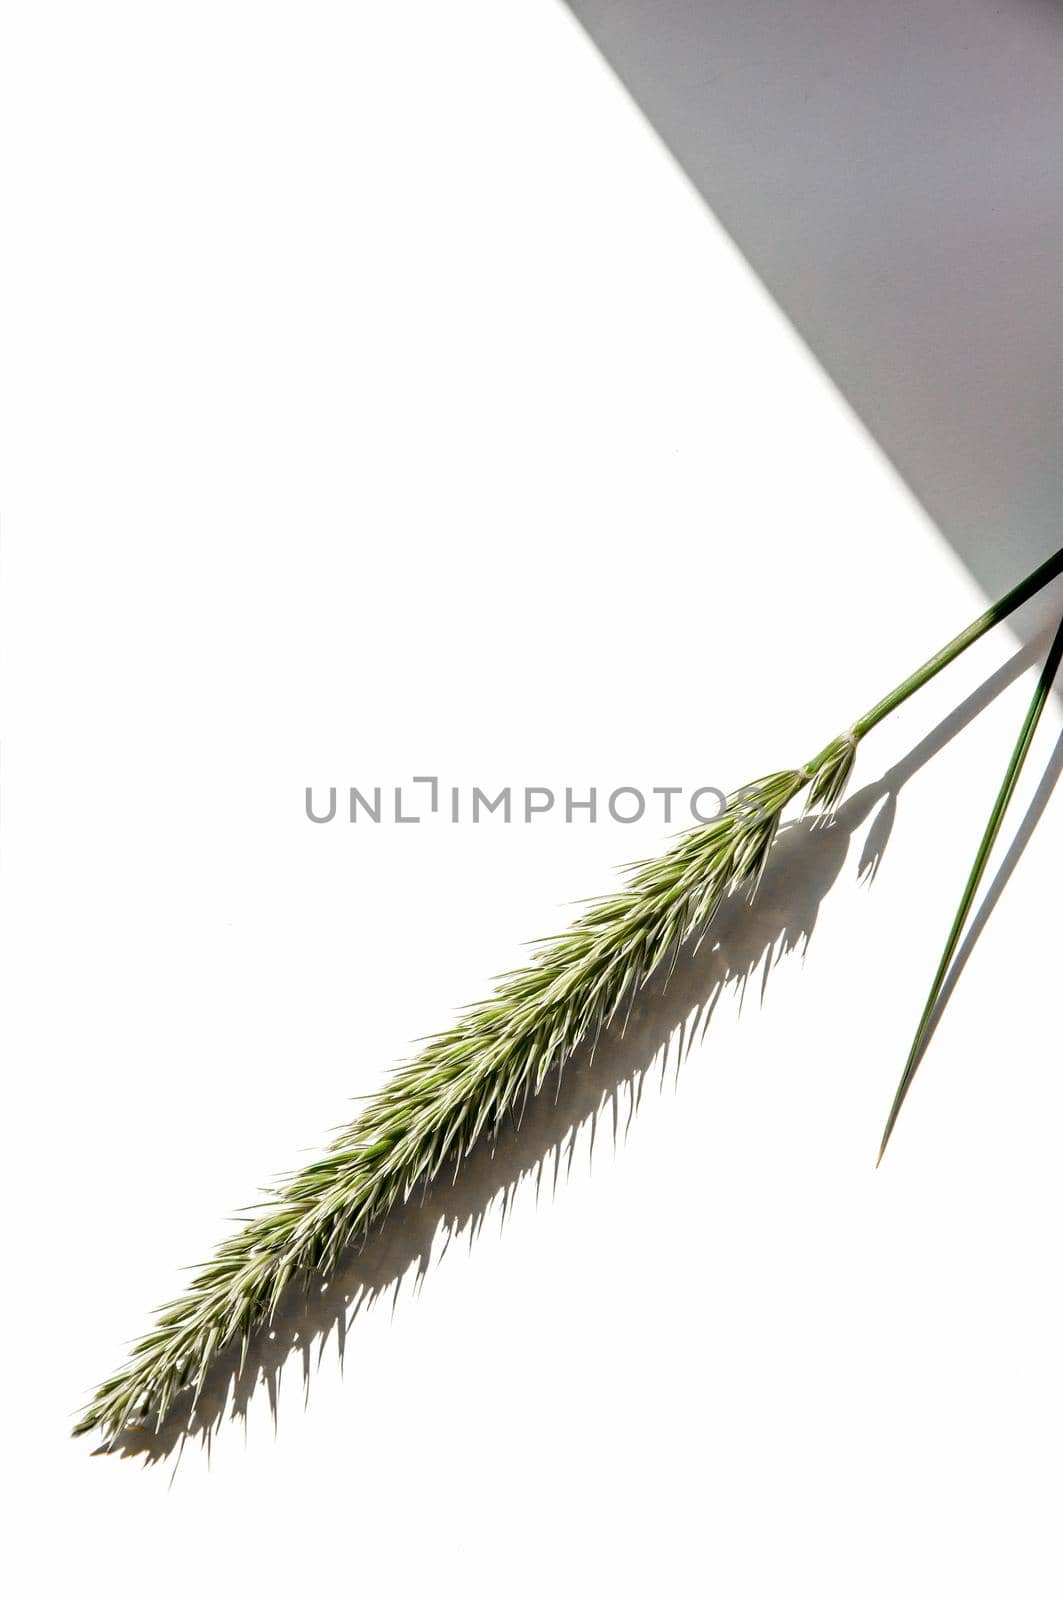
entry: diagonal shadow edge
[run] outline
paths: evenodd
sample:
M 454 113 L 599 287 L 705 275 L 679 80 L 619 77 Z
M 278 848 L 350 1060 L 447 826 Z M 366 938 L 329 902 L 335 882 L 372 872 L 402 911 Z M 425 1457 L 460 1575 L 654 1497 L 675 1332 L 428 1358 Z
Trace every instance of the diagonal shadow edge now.
M 1063 321 L 1058 314 L 1063 228 L 1051 153 L 1063 148 L 1063 6 L 1043 0 L 1007 0 L 990 8 L 970 0 L 854 0 L 847 6 L 821 0 L 564 0 L 568 10 L 863 425 L 987 595 L 997 594 L 1056 547 L 1063 514 Z M 1019 638 L 1032 638 L 1048 615 L 1043 602 L 1017 621 Z

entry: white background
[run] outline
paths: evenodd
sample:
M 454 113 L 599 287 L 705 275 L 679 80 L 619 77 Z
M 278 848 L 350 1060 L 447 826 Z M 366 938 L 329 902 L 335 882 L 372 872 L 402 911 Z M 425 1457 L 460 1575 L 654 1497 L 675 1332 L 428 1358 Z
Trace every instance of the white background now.
M 520 1186 L 503 1229 L 496 1204 L 479 1232 L 353 1321 L 341 1377 L 331 1340 L 304 1407 L 297 1359 L 285 1371 L 276 1432 L 265 1398 L 174 1464 L 99 1456 L 67 1435 L 76 1408 L 264 1182 L 298 1162 L 400 1058 L 630 860 L 665 844 L 663 823 L 313 827 L 303 815 L 304 785 L 399 783 L 420 772 L 465 785 L 737 784 L 807 758 L 983 607 L 983 600 L 556 0 L 285 6 L 7 5 L 4 15 L 2 970 L 6 1124 L 5 1499 L 15 1518 L 3 1558 L 17 1594 L 214 1595 L 356 1588 L 397 1595 L 1042 1596 L 1060 1593 L 1060 1113 L 1055 896 L 1063 850 L 1063 809 L 1049 805 L 969 961 L 880 1171 L 877 1140 L 939 950 L 1032 684 L 1017 678 L 903 784 L 893 834 L 871 887 L 857 873 L 872 814 L 851 831 L 808 947 L 750 983 L 741 1017 L 731 985 L 680 1072 L 650 1073 L 626 1138 L 581 1135 L 568 1179 Z M 877 782 L 1018 648 L 1001 629 L 866 740 L 853 787 Z M 1012 818 L 1021 819 L 1061 726 L 1051 704 Z

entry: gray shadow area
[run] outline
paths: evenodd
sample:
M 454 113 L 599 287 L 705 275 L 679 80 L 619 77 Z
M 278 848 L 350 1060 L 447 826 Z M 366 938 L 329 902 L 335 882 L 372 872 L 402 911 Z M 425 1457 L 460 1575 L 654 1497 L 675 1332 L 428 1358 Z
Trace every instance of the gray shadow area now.
M 846 799 L 830 822 L 797 820 L 782 830 L 755 898 L 734 894 L 722 907 L 705 938 L 683 946 L 671 972 L 659 971 L 637 992 L 623 1026 L 612 1026 L 591 1049 L 581 1049 L 527 1106 L 519 1123 L 505 1122 L 461 1164 L 387 1216 L 363 1242 L 349 1249 L 332 1276 L 288 1287 L 270 1325 L 255 1334 L 241 1369 L 238 1342 L 218 1354 L 196 1403 L 188 1389 L 178 1396 L 163 1424 L 129 1428 L 96 1453 L 134 1456 L 149 1464 L 179 1453 L 190 1440 L 207 1448 L 225 1422 L 245 1420 L 257 1394 L 278 1417 L 282 1373 L 292 1364 L 288 1385 L 308 1392 L 313 1370 L 332 1347 L 342 1363 L 348 1331 L 358 1315 L 380 1301 L 418 1290 L 433 1261 L 458 1240 L 471 1247 L 489 1218 L 502 1223 L 518 1189 L 531 1184 L 544 1204 L 567 1172 L 582 1138 L 593 1156 L 595 1135 L 620 1142 L 634 1118 L 651 1075 L 677 1073 L 694 1039 L 702 1037 L 722 997 L 763 1001 L 775 966 L 789 957 L 805 955 L 825 899 L 850 860 L 854 840 L 862 835 L 853 870 L 870 886 L 887 849 L 900 795 L 907 782 L 1045 652 L 1047 638 L 1024 646 L 884 774 Z M 1006 865 L 1012 869 L 1048 799 L 1054 766 L 1017 834 Z
M 1063 0 L 648 0 L 567 0 L 570 9 L 833 381 L 991 599 L 996 598 L 1063 543 L 1063 453 Z M 1031 639 L 1049 614 L 1044 598 L 1015 621 L 1021 638 Z

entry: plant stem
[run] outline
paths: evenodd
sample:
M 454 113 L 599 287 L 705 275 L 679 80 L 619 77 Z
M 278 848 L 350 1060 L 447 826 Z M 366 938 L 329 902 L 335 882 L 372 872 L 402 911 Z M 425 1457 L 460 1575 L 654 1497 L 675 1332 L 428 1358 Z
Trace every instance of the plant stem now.
M 1002 822 L 1013 794 L 1063 655 L 1063 623 L 1062 619 L 1043 667 L 1002 784 L 993 807 L 962 896 L 901 1077 L 883 1134 L 878 1159 L 880 1163 L 921 1059 L 929 1027 L 952 960 Z
M 1005 619 L 1063 572 L 1063 546 L 1057 552 L 939 651 L 860 719 L 852 729 L 857 738 L 861 737 L 999 622 Z

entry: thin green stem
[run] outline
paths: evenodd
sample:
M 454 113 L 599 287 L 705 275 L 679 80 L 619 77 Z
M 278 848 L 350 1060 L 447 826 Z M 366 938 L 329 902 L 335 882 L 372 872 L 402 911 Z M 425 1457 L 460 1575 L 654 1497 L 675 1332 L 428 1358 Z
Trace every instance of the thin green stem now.
M 1063 546 L 1057 552 L 939 651 L 854 724 L 853 733 L 860 738 L 998 623 L 1009 616 L 1042 589 L 1063 573 Z
M 1012 797 L 1063 656 L 1063 625 L 1061 621 L 1041 673 L 980 844 L 936 972 L 884 1130 L 878 1158 L 880 1163 L 920 1062 L 929 1029 L 942 988 L 1003 820 Z

